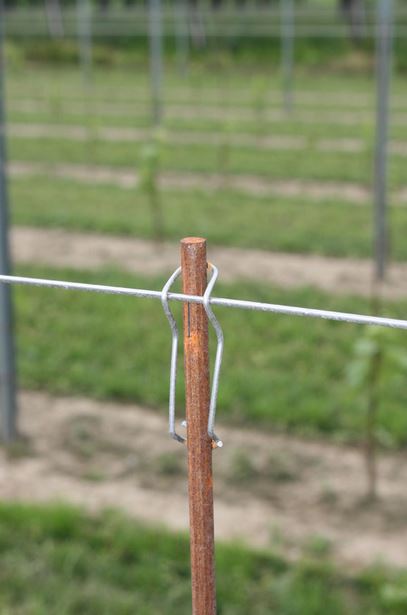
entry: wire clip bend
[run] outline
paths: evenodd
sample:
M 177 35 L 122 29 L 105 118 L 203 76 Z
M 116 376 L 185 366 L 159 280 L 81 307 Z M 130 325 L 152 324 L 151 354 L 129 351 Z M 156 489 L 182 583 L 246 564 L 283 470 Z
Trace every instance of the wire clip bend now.
M 222 329 L 212 310 L 210 303 L 212 291 L 218 277 L 218 268 L 209 262 L 208 267 L 212 270 L 212 274 L 203 297 L 203 305 L 209 320 L 215 331 L 217 339 L 217 346 L 213 373 L 208 420 L 208 434 L 212 441 L 215 447 L 221 448 L 223 444 L 222 440 L 217 436 L 214 430 L 218 395 L 220 371 L 222 361 L 224 344 L 224 338 Z M 179 332 L 178 327 L 170 307 L 168 295 L 171 288 L 181 274 L 181 266 L 171 275 L 161 291 L 161 302 L 171 330 L 172 336 L 170 375 L 169 406 L 169 435 L 180 443 L 185 443 L 187 439 L 176 431 L 175 420 L 176 383 L 177 379 L 177 363 Z M 183 426 L 187 423 L 183 420 Z

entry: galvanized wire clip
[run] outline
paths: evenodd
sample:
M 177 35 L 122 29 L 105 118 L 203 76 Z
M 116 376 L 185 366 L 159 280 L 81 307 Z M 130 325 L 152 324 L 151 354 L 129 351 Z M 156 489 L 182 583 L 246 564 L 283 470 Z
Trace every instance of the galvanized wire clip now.
M 217 347 L 212 381 L 212 385 L 208 423 L 208 434 L 218 448 L 223 447 L 223 441 L 214 433 L 219 384 L 220 370 L 223 356 L 224 340 L 223 332 L 220 324 L 214 314 L 210 305 L 210 300 L 213 288 L 218 277 L 218 268 L 211 263 L 207 264 L 212 269 L 212 274 L 203 297 L 203 305 L 209 320 L 215 331 L 217 339 Z
M 222 329 L 214 314 L 210 305 L 210 300 L 212 291 L 218 276 L 218 268 L 209 262 L 208 266 L 212 270 L 212 274 L 203 297 L 203 305 L 209 320 L 214 328 L 217 338 L 217 347 L 213 374 L 208 421 L 208 434 L 216 447 L 222 447 L 223 443 L 214 432 L 221 363 L 222 363 L 224 340 Z M 166 316 L 170 325 L 172 336 L 170 375 L 169 408 L 169 434 L 176 440 L 182 443 L 186 443 L 186 438 L 177 433 L 175 425 L 175 410 L 177 367 L 178 342 L 179 336 L 178 327 L 169 305 L 168 292 L 181 273 L 181 267 L 179 267 L 171 276 L 163 288 L 161 294 L 161 302 Z M 187 425 L 184 420 L 182 425 Z
M 170 369 L 170 380 L 169 403 L 169 434 L 175 439 L 183 444 L 187 439 L 176 432 L 175 423 L 175 406 L 176 390 L 177 368 L 178 336 L 179 337 L 177 324 L 169 306 L 168 297 L 169 290 L 181 273 L 181 266 L 170 277 L 162 290 L 161 297 L 161 302 L 166 316 L 169 322 L 172 334 L 171 362 Z

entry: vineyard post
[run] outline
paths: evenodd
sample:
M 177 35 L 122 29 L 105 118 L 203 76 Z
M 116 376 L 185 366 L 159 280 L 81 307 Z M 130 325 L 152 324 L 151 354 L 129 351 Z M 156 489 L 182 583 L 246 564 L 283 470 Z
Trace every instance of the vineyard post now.
M 174 7 L 175 28 L 176 40 L 176 46 L 177 60 L 179 71 L 182 77 L 186 77 L 188 70 L 189 38 L 188 30 L 187 5 L 186 0 L 174 0 Z
M 389 245 L 387 180 L 388 164 L 388 135 L 389 101 L 390 80 L 392 59 L 392 39 L 393 11 L 392 0 L 378 0 L 378 15 L 376 47 L 376 67 L 377 77 L 376 110 L 376 136 L 374 174 L 374 207 L 375 213 L 374 231 L 375 280 L 384 281 L 386 271 Z
M 188 462 L 192 594 L 192 615 L 216 615 L 216 597 L 214 551 L 214 523 L 212 461 L 212 441 L 208 434 L 208 420 L 210 396 L 209 360 L 208 347 L 208 321 L 203 304 L 185 303 L 184 308 L 184 351 Z M 201 238 L 186 238 L 181 241 L 181 257 L 183 288 L 184 294 L 203 295 L 206 287 L 207 275 L 206 241 Z
M 79 49 L 79 56 L 82 72 L 83 80 L 86 87 L 90 82 L 92 75 L 92 6 L 89 0 L 77 0 L 76 10 L 77 14 L 77 33 Z
M 291 113 L 293 109 L 293 79 L 294 57 L 294 19 L 295 15 L 294 4 L 294 0 L 280 0 L 281 20 L 281 67 L 283 94 L 283 101 L 285 113 Z
M 161 124 L 163 112 L 162 103 L 162 81 L 163 77 L 162 44 L 162 9 L 161 0 L 149 0 L 149 22 L 150 58 L 150 75 L 152 102 L 152 113 L 153 123 L 156 127 Z
M 10 286 L 6 284 L 0 284 L 0 437 L 3 442 L 10 443 L 16 436 L 16 422 L 17 412 L 15 354 L 13 328 L 12 299 Z M 11 268 L 8 239 L 9 218 L 8 209 L 8 195 L 6 163 L 5 106 L 5 88 L 4 79 L 5 61 L 4 54 L 5 50 L 4 39 L 4 0 L 0 0 L 0 275 L 10 275 Z

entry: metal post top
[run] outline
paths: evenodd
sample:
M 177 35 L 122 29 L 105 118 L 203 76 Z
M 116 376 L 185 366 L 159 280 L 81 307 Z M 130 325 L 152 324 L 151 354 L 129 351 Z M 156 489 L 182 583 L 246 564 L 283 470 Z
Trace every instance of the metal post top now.
M 205 238 L 190 236 L 192 237 L 187 237 L 182 239 L 180 243 L 183 245 L 198 244 L 206 244 L 207 242 Z

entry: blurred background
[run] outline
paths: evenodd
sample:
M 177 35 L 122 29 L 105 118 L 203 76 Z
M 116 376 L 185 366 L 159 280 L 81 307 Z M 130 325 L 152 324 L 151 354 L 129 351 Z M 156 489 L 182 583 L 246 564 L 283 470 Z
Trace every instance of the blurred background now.
M 407 7 L 402 0 L 154 0 L 5 1 L 1 9 L 1 141 L 7 156 L 0 154 L 1 272 L 9 271 L 5 209 L 10 217 L 9 242 L 14 274 L 160 290 L 179 261 L 179 239 L 190 234 L 207 237 L 209 258 L 221 269 L 215 295 L 293 305 L 406 318 L 407 298 L 407 81 Z M 13 290 L 18 404 L 14 404 L 14 380 L 1 398 L 0 511 L 0 615 L 190 613 L 187 488 L 185 449 L 168 438 L 166 421 L 171 333 L 159 302 L 16 286 Z M 219 308 L 216 312 L 225 333 L 225 352 L 218 403 L 219 432 L 226 445 L 215 453 L 215 510 L 219 614 L 403 614 L 407 612 L 407 349 L 405 332 Z M 1 302 L 2 369 L 14 371 L 8 311 Z M 183 418 L 183 381 L 180 373 L 177 414 Z

